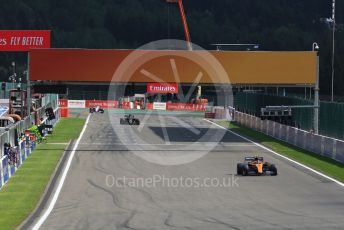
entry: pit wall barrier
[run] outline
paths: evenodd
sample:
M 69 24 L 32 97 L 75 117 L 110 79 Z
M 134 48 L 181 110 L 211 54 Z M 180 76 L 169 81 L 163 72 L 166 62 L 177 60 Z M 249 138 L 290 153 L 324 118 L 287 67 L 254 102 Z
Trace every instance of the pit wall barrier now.
M 17 123 L 7 131 L 1 134 L 0 139 L 0 190 L 4 184 L 8 182 L 9 180 L 17 170 L 24 162 L 28 158 L 32 152 L 36 147 L 37 143 L 35 139 L 31 139 L 25 135 L 25 130 L 31 127 L 33 122 L 36 120 L 38 115 L 38 119 L 43 118 L 42 124 L 50 125 L 55 126 L 61 116 L 60 115 L 60 111 L 57 107 L 57 101 L 51 102 L 39 110 L 33 113 L 25 119 Z M 4 154 L 4 143 L 9 143 L 13 146 L 16 151 L 17 157 L 17 165 L 10 165 L 8 158 Z M 48 121 L 44 116 L 46 107 L 50 107 L 54 108 L 55 119 Z M 44 135 L 46 135 L 48 131 L 44 130 Z
M 262 120 L 258 117 L 246 114 L 241 112 L 235 111 L 234 114 L 235 121 L 239 124 L 260 132 L 280 140 L 301 148 L 317 154 L 331 158 L 344 164 L 344 141 L 320 135 L 314 134 L 314 133 L 281 124 L 273 121 L 267 120 Z
M 68 117 L 69 113 L 69 108 L 80 108 L 78 109 L 93 108 L 99 106 L 105 109 L 115 109 L 119 108 L 124 109 L 143 109 L 143 105 L 139 103 L 131 102 L 124 102 L 120 105 L 118 101 L 112 101 L 90 100 L 74 100 L 60 99 L 58 103 L 61 110 L 61 117 Z M 173 103 L 157 102 L 152 103 L 146 103 L 145 109 L 150 110 L 159 110 L 180 111 L 184 111 L 205 112 L 206 110 L 206 105 L 201 104 L 181 103 Z

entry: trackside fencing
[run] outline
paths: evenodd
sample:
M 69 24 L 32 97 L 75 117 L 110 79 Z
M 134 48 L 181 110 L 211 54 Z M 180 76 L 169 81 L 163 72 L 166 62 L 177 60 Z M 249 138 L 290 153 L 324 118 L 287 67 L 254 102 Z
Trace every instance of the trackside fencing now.
M 60 117 L 60 110 L 58 109 L 57 100 L 48 103 L 37 111 L 33 113 L 22 121 L 18 122 L 7 131 L 1 134 L 0 135 L 0 189 L 10 178 L 23 163 L 32 152 L 35 148 L 37 144 L 35 140 L 31 140 L 26 136 L 24 135 L 25 131 L 32 126 L 32 123 L 34 123 L 38 120 L 43 119 L 42 123 L 54 126 Z M 10 164 L 9 159 L 4 154 L 4 143 L 9 143 L 13 146 L 16 151 L 17 157 L 17 164 L 15 165 Z M 51 107 L 54 109 L 55 119 L 48 121 L 44 116 L 46 107 Z
M 294 97 L 288 97 L 256 93 L 240 92 L 235 95 L 234 100 L 234 107 L 239 111 L 259 117 L 261 108 L 268 106 L 295 105 L 313 105 L 315 101 Z M 319 125 L 319 134 L 339 139 L 344 140 L 344 124 L 343 120 L 344 114 L 344 103 L 322 101 L 320 102 Z M 308 130 L 312 129 L 313 125 L 313 109 L 296 108 L 292 110 L 292 121 L 295 127 L 300 127 L 301 129 Z
M 344 163 L 344 141 L 316 134 L 299 129 L 272 121 L 268 120 L 262 120 L 258 117 L 257 117 L 240 112 L 236 111 L 234 115 L 234 118 L 237 123 L 275 138 L 286 142 L 293 145 L 312 152 L 320 155 L 328 157 L 340 162 Z

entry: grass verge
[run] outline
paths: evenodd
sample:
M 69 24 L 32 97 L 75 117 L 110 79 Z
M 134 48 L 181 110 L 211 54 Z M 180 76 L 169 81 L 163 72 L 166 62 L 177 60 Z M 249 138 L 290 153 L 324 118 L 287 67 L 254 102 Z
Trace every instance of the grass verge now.
M 325 174 L 342 182 L 344 182 L 344 164 L 341 163 L 327 157 L 325 157 L 297 147 L 282 141 L 276 139 L 264 134 L 245 127 L 240 125 L 236 123 L 230 123 L 226 121 L 219 121 L 218 124 L 248 138 L 256 142 L 265 146 L 278 153 L 296 161 L 312 168 Z
M 56 126 L 52 135 L 48 137 L 48 140 L 46 144 L 39 144 L 35 151 L 29 156 L 23 164 L 11 178 L 8 183 L 4 186 L 0 192 L 0 228 L 3 230 L 14 229 L 33 211 L 44 191 L 57 164 L 61 157 L 68 142 L 72 139 L 77 139 L 86 120 L 78 118 L 62 118 Z

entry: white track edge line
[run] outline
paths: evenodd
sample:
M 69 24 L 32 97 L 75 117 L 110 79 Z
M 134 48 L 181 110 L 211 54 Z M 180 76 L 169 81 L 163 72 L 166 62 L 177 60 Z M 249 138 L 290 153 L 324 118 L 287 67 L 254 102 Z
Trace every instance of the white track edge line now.
M 254 144 L 259 147 L 264 149 L 282 158 L 287 160 L 304 168 L 314 173 L 332 181 L 343 187 L 344 187 L 344 183 L 341 182 L 316 170 L 301 163 L 291 159 L 272 150 L 266 147 L 247 138 L 237 133 L 214 122 L 207 119 L 203 119 L 206 121 L 216 126 L 226 130 L 231 133 L 237 136 Z
M 51 212 L 54 207 L 56 203 L 63 186 L 65 180 L 73 159 L 76 150 L 83 135 L 85 131 L 90 118 L 90 115 L 88 115 L 88 116 L 81 132 L 78 139 L 77 140 L 69 157 L 68 160 L 67 164 L 64 170 L 60 180 L 58 186 L 48 207 L 44 213 L 39 219 L 32 229 L 33 230 L 38 230 L 42 225 L 45 221 Z

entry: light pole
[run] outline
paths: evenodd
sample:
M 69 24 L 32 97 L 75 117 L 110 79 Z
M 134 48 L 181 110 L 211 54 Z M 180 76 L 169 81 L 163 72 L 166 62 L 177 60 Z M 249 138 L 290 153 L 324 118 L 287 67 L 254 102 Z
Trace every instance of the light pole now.
M 315 134 L 318 134 L 319 132 L 319 54 L 320 48 L 316 42 L 315 41 L 312 45 L 312 51 L 315 51 L 317 55 L 316 71 L 316 79 L 314 91 L 314 108 L 313 125 L 315 127 L 313 127 Z
M 29 75 L 30 73 L 30 64 L 29 66 L 30 60 L 30 52 L 28 52 L 27 61 L 26 79 L 27 84 L 26 88 L 27 86 L 27 101 L 26 105 L 27 109 L 26 111 L 26 115 L 29 116 L 31 115 L 31 105 L 32 101 L 31 96 L 31 83 Z
M 333 0 L 332 3 L 332 67 L 331 84 L 331 100 L 333 103 L 334 99 L 334 71 L 335 53 L 335 28 L 336 24 L 335 17 L 335 0 Z
M 14 61 L 11 63 L 11 64 L 13 68 L 13 75 L 11 76 L 12 84 L 12 89 L 15 89 L 16 77 L 15 67 L 16 65 Z
M 13 68 L 13 74 L 15 74 L 15 64 L 14 60 L 11 64 Z

